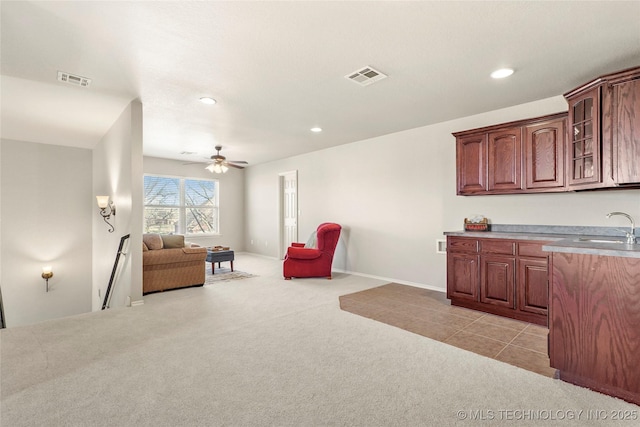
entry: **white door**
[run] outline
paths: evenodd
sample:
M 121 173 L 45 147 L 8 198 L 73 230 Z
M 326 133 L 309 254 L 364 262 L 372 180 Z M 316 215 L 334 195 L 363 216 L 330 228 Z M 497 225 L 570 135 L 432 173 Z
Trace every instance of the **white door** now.
M 297 194 L 297 171 L 280 173 L 280 183 L 281 205 L 280 213 L 281 235 L 280 240 L 281 244 L 280 249 L 281 258 L 284 258 L 288 247 L 294 242 L 298 242 L 298 229 L 297 225 L 298 219 Z

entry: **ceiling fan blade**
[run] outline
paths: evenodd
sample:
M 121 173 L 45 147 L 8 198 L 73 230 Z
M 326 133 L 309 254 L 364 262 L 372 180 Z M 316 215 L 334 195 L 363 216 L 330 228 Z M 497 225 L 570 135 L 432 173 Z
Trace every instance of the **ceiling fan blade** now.
M 207 164 L 212 162 L 186 162 L 188 163 L 184 163 L 181 165 L 185 165 L 202 164 Z
M 239 169 L 244 169 L 244 166 L 237 165 L 229 162 L 225 162 L 225 165 L 231 167 Z
M 240 161 L 228 160 L 227 162 L 231 163 L 242 164 L 247 164 L 248 166 L 248 162 L 244 161 Z

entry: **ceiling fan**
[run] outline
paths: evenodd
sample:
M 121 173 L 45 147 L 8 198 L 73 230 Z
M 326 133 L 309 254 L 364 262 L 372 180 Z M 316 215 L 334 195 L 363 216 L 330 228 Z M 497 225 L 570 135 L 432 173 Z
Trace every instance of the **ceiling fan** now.
M 205 168 L 212 173 L 226 173 L 229 167 L 240 169 L 244 169 L 245 165 L 249 163 L 245 161 L 236 161 L 226 160 L 225 156 L 220 155 L 220 151 L 222 148 L 222 146 L 218 145 L 215 146 L 216 154 L 210 157 L 211 161 Z

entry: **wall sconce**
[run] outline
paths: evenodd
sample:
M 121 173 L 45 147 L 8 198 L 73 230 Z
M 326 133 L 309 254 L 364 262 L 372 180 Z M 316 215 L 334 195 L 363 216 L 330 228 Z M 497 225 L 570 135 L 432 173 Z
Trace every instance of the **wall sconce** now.
M 51 277 L 53 277 L 52 267 L 50 266 L 44 266 L 42 269 L 42 278 L 45 279 L 46 283 L 46 292 L 49 292 L 49 286 L 48 282 Z
M 115 227 L 108 221 L 112 214 L 114 217 L 116 213 L 116 209 L 113 201 L 109 201 L 109 196 L 96 196 L 98 206 L 100 209 L 100 213 L 106 223 L 111 227 L 108 231 L 113 232 Z

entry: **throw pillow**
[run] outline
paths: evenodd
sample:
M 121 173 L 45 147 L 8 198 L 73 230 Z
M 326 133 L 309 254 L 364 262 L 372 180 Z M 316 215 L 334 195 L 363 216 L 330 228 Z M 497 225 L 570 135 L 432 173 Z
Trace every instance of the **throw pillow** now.
M 163 248 L 163 242 L 159 234 L 149 233 L 145 234 L 143 234 L 143 242 L 145 243 L 149 250 L 158 250 Z
M 165 249 L 184 248 L 185 246 L 184 239 L 184 235 L 160 235 L 163 243 L 163 248 Z
M 145 243 L 143 242 L 142 246 L 143 248 L 143 252 L 145 252 L 149 250 L 149 249 Z
M 314 231 L 306 243 L 304 247 L 307 248 L 317 248 L 317 233 L 315 232 Z

